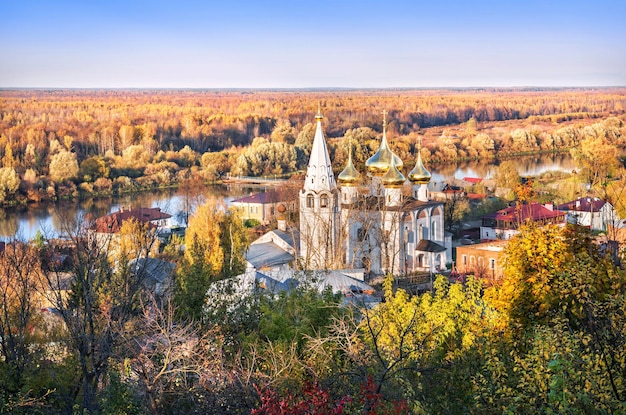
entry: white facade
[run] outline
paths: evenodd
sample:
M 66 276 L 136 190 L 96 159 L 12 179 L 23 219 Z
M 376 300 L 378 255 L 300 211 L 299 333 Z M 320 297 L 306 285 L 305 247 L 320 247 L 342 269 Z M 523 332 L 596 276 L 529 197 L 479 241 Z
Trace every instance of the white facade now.
M 428 200 L 427 184 L 431 176 L 423 166 L 419 156 L 414 170 L 408 177 L 413 183 L 411 196 L 405 196 L 402 189 L 406 180 L 396 167 L 395 156 L 387 146 L 384 128 L 381 149 L 369 160 L 377 159 L 368 166 L 369 183 L 360 183 L 360 175 L 354 168 L 350 159 L 346 168 L 338 177 L 342 189 L 337 190 L 321 128 L 321 118 L 319 114 L 315 139 L 304 186 L 300 194 L 300 208 L 301 264 L 306 269 L 324 269 L 363 268 L 372 274 L 405 274 L 422 271 L 438 272 L 445 269 L 451 257 L 451 239 L 444 231 L 444 202 Z M 326 205 L 320 200 L 323 195 L 327 197 Z
M 301 268 L 315 270 L 336 269 L 338 256 L 336 248 L 338 236 L 339 210 L 338 191 L 321 125 L 322 116 L 318 113 L 316 117 L 317 126 L 304 185 L 300 192 L 300 252 Z
M 585 197 L 569 202 L 558 207 L 561 210 L 567 211 L 567 219 L 569 223 L 575 223 L 582 226 L 590 228 L 591 230 L 606 231 L 611 226 L 619 221 L 614 208 L 611 203 L 597 198 Z

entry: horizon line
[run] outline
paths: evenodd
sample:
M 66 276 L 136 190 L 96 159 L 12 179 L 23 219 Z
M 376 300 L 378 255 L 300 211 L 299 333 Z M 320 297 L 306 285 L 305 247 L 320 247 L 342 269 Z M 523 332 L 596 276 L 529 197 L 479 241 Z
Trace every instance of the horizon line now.
M 586 85 L 552 86 L 523 85 L 513 86 L 440 86 L 418 87 L 407 86 L 385 87 L 335 87 L 331 86 L 323 87 L 74 87 L 52 86 L 0 86 L 0 91 L 9 90 L 82 90 L 86 91 L 91 90 L 169 90 L 173 91 L 178 90 L 200 90 L 223 91 L 333 91 L 342 90 L 349 91 L 372 90 L 468 90 L 494 89 L 498 90 L 515 89 L 555 90 L 562 89 L 615 89 L 626 88 L 626 84 L 622 85 Z

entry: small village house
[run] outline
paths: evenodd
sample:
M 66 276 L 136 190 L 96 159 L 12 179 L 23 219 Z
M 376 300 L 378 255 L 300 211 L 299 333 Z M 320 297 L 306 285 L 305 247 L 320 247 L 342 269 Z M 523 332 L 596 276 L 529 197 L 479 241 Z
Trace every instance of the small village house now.
M 584 197 L 557 206 L 558 210 L 566 212 L 566 218 L 568 223 L 575 223 L 593 230 L 602 231 L 607 231 L 609 226 L 618 222 L 614 207 L 607 201 L 598 198 Z
M 272 191 L 268 192 L 253 194 L 232 201 L 232 206 L 239 210 L 243 220 L 256 220 L 260 223 L 266 225 L 273 221 L 281 214 L 291 212 L 295 212 L 296 208 L 295 203 L 295 197 L 289 197 L 288 192 Z
M 528 204 L 521 204 L 503 209 L 483 217 L 480 233 L 481 240 L 487 240 L 502 239 L 507 240 L 519 232 L 519 227 L 524 224 L 529 223 L 534 223 L 543 226 L 550 224 L 565 224 L 565 218 L 566 212 L 554 209 L 554 205 L 550 204 L 543 205 L 538 203 L 533 202 Z
M 503 252 L 509 241 L 499 240 L 476 244 L 468 245 L 461 245 L 456 247 L 456 271 L 462 274 L 472 274 L 477 276 L 492 284 L 501 280 L 503 273 Z

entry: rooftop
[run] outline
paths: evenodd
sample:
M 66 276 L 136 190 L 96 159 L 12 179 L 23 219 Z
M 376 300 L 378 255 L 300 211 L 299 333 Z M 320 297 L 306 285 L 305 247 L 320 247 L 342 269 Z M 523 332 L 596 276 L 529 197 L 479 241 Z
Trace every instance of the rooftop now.
M 157 207 L 158 208 L 149 208 L 127 209 L 121 208 L 120 211 L 98 218 L 91 227 L 91 229 L 99 233 L 118 233 L 120 230 L 124 222 L 131 219 L 135 219 L 141 223 L 150 223 L 155 221 L 169 219 L 171 215 L 161 211 L 161 209 Z
M 484 219 L 491 219 L 501 221 L 517 222 L 521 223 L 528 220 L 532 221 L 536 221 L 548 219 L 558 218 L 565 215 L 565 212 L 557 210 L 551 209 L 539 203 L 533 203 L 529 204 L 524 204 L 517 206 L 512 206 L 485 216 Z
M 606 203 L 606 201 L 596 198 L 586 197 L 584 198 L 580 198 L 557 206 L 558 210 L 568 211 L 591 212 L 599 212 Z
M 237 199 L 233 200 L 232 203 L 251 203 L 262 204 L 275 203 L 286 200 L 285 194 L 283 192 L 273 191 L 268 192 L 253 194 Z

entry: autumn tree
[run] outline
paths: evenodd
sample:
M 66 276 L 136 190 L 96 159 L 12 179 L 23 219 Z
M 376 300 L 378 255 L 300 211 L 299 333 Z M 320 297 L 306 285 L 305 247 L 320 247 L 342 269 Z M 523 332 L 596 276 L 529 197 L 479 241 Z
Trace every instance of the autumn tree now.
M 87 223 L 79 217 L 74 221 L 65 220 L 65 228 L 74 247 L 71 254 L 71 266 L 69 270 L 60 269 L 53 263 L 48 264 L 52 271 L 46 274 L 47 298 L 58 312 L 65 326 L 69 355 L 76 359 L 77 376 L 76 383 L 75 401 L 69 403 L 70 407 L 75 404 L 88 411 L 97 411 L 100 406 L 99 397 L 111 364 L 123 357 L 119 353 L 122 340 L 121 334 L 128 329 L 130 323 L 137 315 L 146 270 L 130 266 L 126 257 L 116 258 L 115 263 L 109 260 L 108 250 L 109 246 L 108 241 L 97 238 L 87 232 Z
M 30 395 L 33 391 L 29 389 L 28 380 L 37 359 L 42 358 L 42 351 L 38 344 L 37 337 L 42 336 L 45 331 L 41 310 L 43 305 L 44 279 L 38 250 L 29 244 L 14 241 L 6 245 L 0 256 L 0 390 L 0 412 L 4 412 L 11 403 L 25 402 L 36 397 Z
M 599 411 L 606 413 L 620 412 L 624 401 L 625 361 L 624 310 L 625 298 L 623 273 L 591 239 L 589 231 L 575 225 L 570 225 L 564 228 L 553 226 L 541 228 L 526 225 L 510 242 L 505 252 L 505 273 L 502 285 L 488 288 L 485 298 L 509 319 L 493 348 L 487 350 L 483 367 L 475 379 L 478 393 L 477 400 L 482 411 L 491 406 L 517 413 L 586 413 Z
M 289 144 L 294 144 L 296 137 L 297 133 L 295 128 L 291 125 L 289 121 L 283 121 L 277 123 L 272 132 L 270 136 L 272 142 L 281 142 Z
M 513 190 L 521 183 L 521 179 L 514 162 L 512 161 L 503 161 L 498 167 L 496 175 L 496 183 L 499 188 L 509 189 L 509 192 L 507 194 L 507 199 L 512 200 L 514 197 Z
M 110 169 L 103 158 L 95 156 L 93 156 L 86 159 L 81 162 L 79 170 L 82 177 L 84 181 L 89 182 L 95 181 L 100 178 L 105 178 L 109 176 Z
M 208 199 L 203 205 L 199 206 L 190 218 L 185 237 L 185 256 L 176 278 L 175 287 L 175 297 L 177 306 L 183 315 L 201 321 L 208 288 L 212 281 L 236 275 L 244 271 L 245 265 L 244 253 L 247 249 L 247 239 L 243 224 L 237 212 L 233 210 L 228 210 L 214 199 Z
M 16 193 L 19 187 L 20 183 L 20 179 L 14 168 L 10 167 L 2 167 L 0 170 L 0 202 L 3 202 Z
M 478 338 L 495 326 L 496 320 L 492 310 L 481 301 L 480 284 L 473 279 L 466 287 L 459 284 L 450 284 L 441 276 L 435 281 L 433 294 L 427 293 L 420 296 L 411 296 L 400 288 L 393 292 L 392 277 L 387 277 L 384 283 L 385 301 L 373 308 L 364 310 L 360 326 L 360 336 L 367 347 L 366 355 L 373 371 L 373 379 L 377 392 L 386 391 L 386 396 L 397 396 L 400 392 L 408 402 L 410 407 L 424 408 L 425 397 L 419 392 L 422 388 L 420 374 L 425 374 L 442 364 L 459 359 L 471 350 Z
M 77 177 L 79 172 L 79 167 L 75 153 L 73 153 L 64 149 L 61 149 L 55 154 L 51 156 L 49 168 L 50 176 L 54 182 L 60 182 L 73 179 Z
M 619 162 L 617 158 L 618 151 L 615 146 L 607 142 L 605 138 L 590 136 L 582 140 L 579 147 L 575 147 L 570 151 L 573 156 L 584 182 L 593 188 L 600 184 L 605 184 L 609 178 L 613 177 L 619 166 Z

